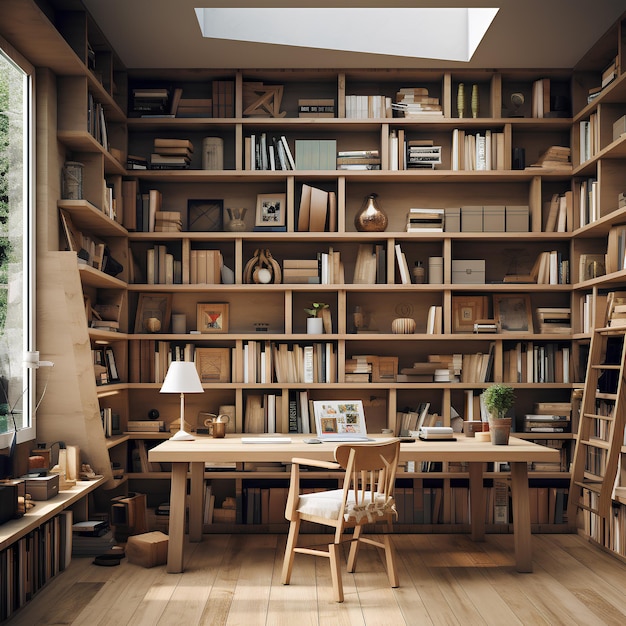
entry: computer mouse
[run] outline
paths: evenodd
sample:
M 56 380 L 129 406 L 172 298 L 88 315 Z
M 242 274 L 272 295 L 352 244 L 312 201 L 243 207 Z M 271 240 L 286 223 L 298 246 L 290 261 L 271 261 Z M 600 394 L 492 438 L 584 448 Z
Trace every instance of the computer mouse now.
M 304 442 L 308 444 L 319 444 L 323 442 L 319 439 L 315 438 L 307 438 L 309 439 L 304 439 Z

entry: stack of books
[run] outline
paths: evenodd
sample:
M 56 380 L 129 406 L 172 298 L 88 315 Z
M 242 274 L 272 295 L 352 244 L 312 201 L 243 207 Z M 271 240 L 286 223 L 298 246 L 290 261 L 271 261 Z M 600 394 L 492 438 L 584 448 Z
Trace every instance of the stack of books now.
M 169 88 L 133 88 L 132 93 L 131 108 L 132 112 L 138 114 L 142 117 L 159 116 L 170 115 L 169 101 L 170 93 Z
M 337 155 L 337 170 L 381 170 L 381 163 L 380 152 L 376 149 L 370 150 L 357 150 L 339 151 Z
M 177 211 L 157 211 L 155 214 L 155 232 L 180 232 L 182 229 L 181 213 Z
M 318 98 L 312 99 L 307 98 L 298 100 L 298 111 L 299 117 L 318 117 L 331 118 L 335 117 L 335 102 L 333 98 Z
M 177 117 L 212 117 L 213 109 L 213 102 L 211 98 L 181 98 L 177 104 L 176 113 Z
M 563 402 L 545 403 L 536 403 L 534 408 L 535 413 L 525 414 L 523 420 L 523 432 L 530 433 L 552 433 L 571 432 L 571 403 Z
M 186 139 L 155 138 L 154 143 L 153 152 L 150 159 L 150 169 L 188 169 L 190 165 L 192 155 L 194 149 L 193 144 L 190 140 Z
M 372 370 L 372 363 L 363 355 L 356 355 L 352 358 L 345 359 L 345 382 L 370 382 Z
M 416 208 L 410 208 L 407 217 L 406 232 L 443 232 L 444 228 L 444 209 Z
M 284 284 L 297 284 L 301 283 L 310 284 L 320 284 L 320 271 L 318 259 L 285 259 L 283 262 L 282 276 Z
M 570 157 L 571 155 L 571 148 L 564 146 L 551 146 L 541 155 L 536 163 L 531 164 L 528 168 L 533 168 L 556 169 L 571 171 L 572 165 Z
M 571 308 L 567 307 L 539 307 L 536 310 L 540 333 L 557 334 L 566 334 L 571 333 Z
M 408 88 L 401 88 L 396 95 L 396 102 L 392 104 L 392 109 L 405 118 L 438 117 L 443 117 L 443 113 L 441 105 L 438 98 L 430 97 L 427 88 L 421 87 L 410 87 Z
M 127 157 L 127 170 L 148 170 L 148 161 L 145 157 L 137 155 L 133 155 L 129 154 Z
M 407 159 L 406 163 L 407 169 L 424 168 L 430 168 L 434 169 L 436 165 L 441 164 L 441 146 L 434 146 L 432 140 L 409 140 L 407 143 Z

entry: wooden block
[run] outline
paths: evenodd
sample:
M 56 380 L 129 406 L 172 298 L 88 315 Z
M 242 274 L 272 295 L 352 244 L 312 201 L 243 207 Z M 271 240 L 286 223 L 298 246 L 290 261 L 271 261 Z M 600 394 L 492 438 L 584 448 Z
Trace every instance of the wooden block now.
M 168 541 L 168 536 L 160 531 L 155 531 L 138 535 L 133 535 L 128 538 L 126 549 L 126 554 L 129 563 L 136 564 L 146 568 L 162 565 L 167 562 Z

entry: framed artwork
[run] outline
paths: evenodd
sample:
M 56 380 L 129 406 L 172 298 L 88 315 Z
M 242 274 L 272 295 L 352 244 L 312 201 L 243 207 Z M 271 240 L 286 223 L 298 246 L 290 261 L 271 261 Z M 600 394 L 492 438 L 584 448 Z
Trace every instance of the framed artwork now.
M 457 333 L 473 333 L 474 329 L 474 323 L 480 319 L 486 319 L 488 316 L 488 301 L 487 296 L 482 295 L 462 296 L 452 296 L 452 332 Z
M 197 330 L 201 333 L 223 333 L 228 332 L 229 318 L 229 303 L 199 303 L 197 306 Z
M 134 331 L 136 333 L 167 333 L 169 328 L 171 315 L 171 310 L 172 294 L 148 293 L 140 293 L 138 303 Z
M 210 383 L 231 382 L 230 367 L 230 348 L 219 348 L 197 347 L 195 350 L 195 361 L 198 374 L 202 383 Z
M 343 435 L 352 434 L 366 436 L 367 432 L 362 401 L 358 400 L 352 401 L 314 401 L 313 403 L 317 434 L 318 436 L 325 435 Z
M 187 230 L 193 232 L 217 232 L 223 230 L 223 207 L 224 201 L 221 199 L 188 199 Z
M 286 224 L 286 194 L 258 194 L 257 199 L 255 226 L 265 227 L 282 226 Z
M 500 324 L 501 332 L 522 333 L 533 333 L 532 314 L 529 294 L 501 294 L 493 296 L 494 302 L 494 319 Z

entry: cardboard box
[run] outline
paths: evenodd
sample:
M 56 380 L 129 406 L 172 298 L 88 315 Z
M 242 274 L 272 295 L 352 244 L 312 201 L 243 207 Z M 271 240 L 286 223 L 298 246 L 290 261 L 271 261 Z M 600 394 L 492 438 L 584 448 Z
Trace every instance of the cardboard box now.
M 463 206 L 461 209 L 461 232 L 483 232 L 483 206 Z
M 452 284 L 485 284 L 485 260 L 452 260 Z
M 47 476 L 27 478 L 25 481 L 26 483 L 26 493 L 30 494 L 32 499 L 35 500 L 42 501 L 47 500 L 57 495 L 59 491 L 59 474 L 51 474 Z
M 505 232 L 505 205 L 491 205 L 483 207 L 483 232 Z
M 159 565 L 163 565 L 167 562 L 168 542 L 168 536 L 159 530 L 138 535 L 133 535 L 129 537 L 126 545 L 126 555 L 129 563 L 136 564 L 148 568 Z
M 506 205 L 506 232 L 529 232 L 529 207 L 526 205 Z
M 444 230 L 447 232 L 461 232 L 461 207 L 446 207 L 444 210 Z
M 614 122 L 613 127 L 613 141 L 617 140 L 622 134 L 626 133 L 626 114 Z

